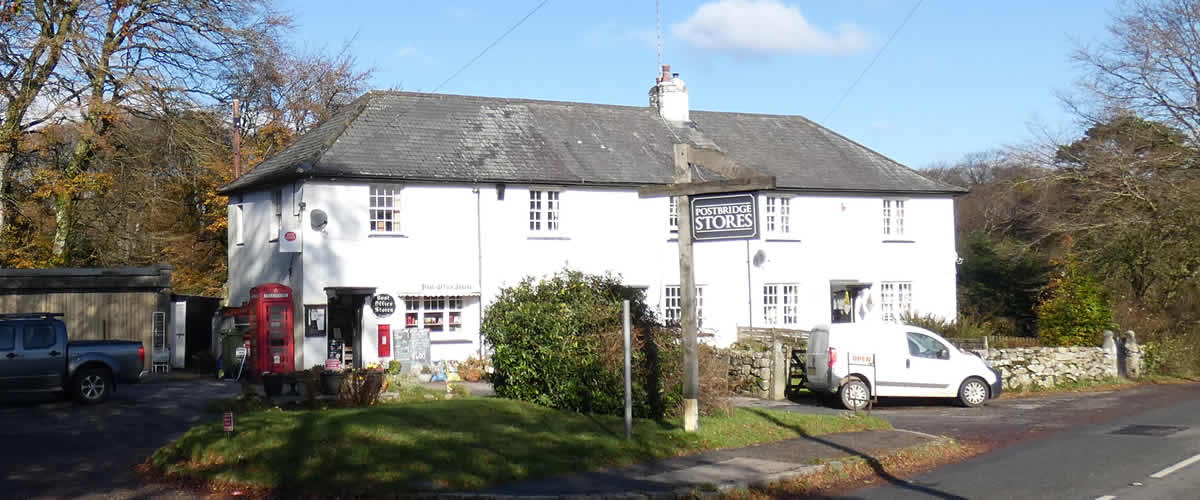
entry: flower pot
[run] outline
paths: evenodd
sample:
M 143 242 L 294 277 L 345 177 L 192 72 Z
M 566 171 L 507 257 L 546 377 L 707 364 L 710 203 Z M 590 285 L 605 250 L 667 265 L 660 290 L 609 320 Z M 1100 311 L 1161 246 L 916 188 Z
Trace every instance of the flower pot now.
M 341 373 L 331 372 L 321 374 L 321 390 L 323 394 L 330 395 L 338 395 L 342 384 L 343 376 Z
M 273 397 L 281 395 L 284 381 L 282 376 L 274 374 L 264 374 L 263 378 L 264 391 L 267 397 Z

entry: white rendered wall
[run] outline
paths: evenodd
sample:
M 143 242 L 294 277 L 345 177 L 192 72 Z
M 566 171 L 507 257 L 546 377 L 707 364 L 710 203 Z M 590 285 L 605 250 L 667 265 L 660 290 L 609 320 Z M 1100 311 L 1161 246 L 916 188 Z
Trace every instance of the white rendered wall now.
M 592 273 L 615 272 L 629 285 L 646 287 L 648 304 L 661 308 L 664 285 L 678 285 L 677 243 L 667 225 L 667 198 L 640 199 L 633 189 L 562 187 L 561 232 L 549 234 L 528 231 L 529 186 L 507 185 L 500 200 L 496 184 L 466 185 L 405 184 L 401 193 L 401 235 L 374 235 L 367 230 L 369 183 L 308 181 L 299 196 L 305 207 L 301 212 L 303 286 L 293 286 L 305 305 L 325 304 L 325 287 L 373 287 L 398 299 L 395 315 L 377 319 L 367 307 L 363 317 L 364 338 L 358 353 L 367 363 L 378 359 L 376 334 L 379 323 L 403 329 L 403 296 L 413 294 L 466 296 L 463 332 L 433 334 L 433 359 L 462 359 L 480 350 L 478 328 L 482 312 L 502 287 L 514 285 L 527 276 L 543 276 L 568 267 Z M 853 280 L 872 283 L 873 306 L 869 319 L 879 318 L 881 281 L 911 281 L 914 311 L 949 317 L 956 315 L 953 201 L 950 197 L 906 197 L 906 234 L 901 242 L 884 241 L 881 226 L 882 196 L 791 195 L 791 234 L 782 240 L 773 236 L 751 241 L 696 242 L 695 250 L 695 281 L 704 288 L 703 330 L 715 335 L 706 341 L 723 346 L 735 341 L 737 326 L 763 326 L 762 285 L 769 283 L 799 283 L 801 304 L 799 328 L 830 322 L 830 280 Z M 230 246 L 230 294 L 243 299 L 250 286 L 271 280 L 287 284 L 290 255 L 280 255 L 264 233 L 270 220 L 251 214 L 269 215 L 270 197 L 269 191 L 245 195 L 247 226 L 245 246 Z M 325 338 L 303 339 L 303 367 L 324 362 Z M 315 208 L 326 212 L 330 220 L 322 232 L 311 229 L 308 217 Z M 761 251 L 764 256 L 756 266 L 753 257 Z

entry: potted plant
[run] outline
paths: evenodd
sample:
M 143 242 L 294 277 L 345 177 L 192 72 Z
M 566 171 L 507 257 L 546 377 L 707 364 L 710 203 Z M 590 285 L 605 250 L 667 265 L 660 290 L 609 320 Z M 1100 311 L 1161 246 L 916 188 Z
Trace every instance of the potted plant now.
M 427 383 L 431 381 L 433 376 L 433 372 L 429 365 L 423 365 L 421 369 L 420 374 L 418 377 L 419 381 L 423 383 Z
M 336 396 L 340 391 L 343 379 L 343 374 L 340 369 L 327 368 L 322 371 L 320 376 L 321 390 L 323 394 Z
M 284 379 L 282 375 L 274 373 L 264 372 L 262 376 L 263 385 L 266 396 L 273 397 L 281 395 L 284 383 Z

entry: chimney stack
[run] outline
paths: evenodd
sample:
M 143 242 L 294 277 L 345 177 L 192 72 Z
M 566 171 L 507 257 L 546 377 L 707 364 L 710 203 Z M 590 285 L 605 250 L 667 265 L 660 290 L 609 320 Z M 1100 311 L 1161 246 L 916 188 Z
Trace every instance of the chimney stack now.
M 689 108 L 686 84 L 679 78 L 679 74 L 670 72 L 670 65 L 662 65 L 662 74 L 656 78 L 656 84 L 650 91 L 650 105 L 657 110 L 662 118 L 673 123 L 689 122 Z

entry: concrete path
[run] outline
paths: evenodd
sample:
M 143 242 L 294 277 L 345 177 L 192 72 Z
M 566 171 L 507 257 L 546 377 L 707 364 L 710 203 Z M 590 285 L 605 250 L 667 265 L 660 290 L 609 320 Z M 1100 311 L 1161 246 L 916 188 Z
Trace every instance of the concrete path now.
M 930 443 L 940 439 L 927 434 L 900 430 L 868 431 L 799 438 L 750 447 L 719 450 L 695 455 L 612 469 L 514 483 L 480 492 L 487 495 L 555 496 L 572 495 L 603 495 L 627 492 L 663 492 L 710 485 L 717 487 L 733 485 L 742 486 L 764 484 L 793 475 L 815 471 L 820 462 L 853 456 L 870 460 L 894 450 Z

